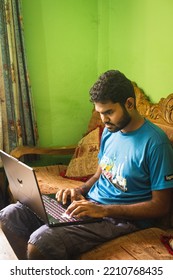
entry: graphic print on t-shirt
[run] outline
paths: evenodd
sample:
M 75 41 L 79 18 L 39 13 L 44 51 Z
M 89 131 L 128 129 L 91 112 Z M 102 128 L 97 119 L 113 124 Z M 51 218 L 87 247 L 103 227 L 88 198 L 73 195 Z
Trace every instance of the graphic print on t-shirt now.
M 102 174 L 116 187 L 119 189 L 120 189 L 125 192 L 126 190 L 127 192 L 127 185 L 126 178 L 125 178 L 121 175 L 123 174 L 124 162 L 116 164 L 115 158 L 112 159 L 104 155 L 101 160 L 100 162 L 100 166 L 102 170 Z

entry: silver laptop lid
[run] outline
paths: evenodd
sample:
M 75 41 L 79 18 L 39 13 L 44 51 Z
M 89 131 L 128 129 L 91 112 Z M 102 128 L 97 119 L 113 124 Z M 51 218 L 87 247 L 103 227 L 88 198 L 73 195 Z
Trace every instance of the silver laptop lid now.
M 9 183 L 9 187 L 14 199 L 19 201 L 27 206 L 36 214 L 46 223 L 48 223 L 48 219 L 44 208 L 44 204 L 43 204 L 40 191 L 37 182 L 35 174 L 33 169 L 25 164 L 4 152 L 4 151 L 0 150 L 0 153 L 6 174 Z

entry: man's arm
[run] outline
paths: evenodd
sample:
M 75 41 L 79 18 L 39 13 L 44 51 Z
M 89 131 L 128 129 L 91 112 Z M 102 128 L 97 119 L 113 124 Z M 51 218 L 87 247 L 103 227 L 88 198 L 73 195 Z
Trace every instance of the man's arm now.
M 84 197 L 90 189 L 94 183 L 98 180 L 101 173 L 101 169 L 99 165 L 96 172 L 83 186 L 82 186 L 78 188 L 69 189 L 69 188 L 58 190 L 58 192 L 56 194 L 56 198 L 58 201 L 62 201 L 63 204 L 66 204 L 68 198 L 72 199 L 70 200 L 72 201 L 77 200 L 85 198 Z
M 109 205 L 105 206 L 105 212 L 106 216 L 118 217 L 134 219 L 156 218 L 164 216 L 170 211 L 171 203 L 171 197 L 173 189 L 164 189 L 166 190 L 161 190 L 153 191 L 152 194 L 152 199 L 149 201 L 132 204 L 126 205 Z
M 114 205 L 99 205 L 86 201 L 75 201 L 68 207 L 67 212 L 69 214 L 74 215 L 78 217 L 86 216 L 97 217 L 112 217 L 117 218 L 134 219 L 157 218 L 165 216 L 170 210 L 171 201 L 172 189 L 165 189 L 167 190 L 152 191 L 152 199 L 149 201 L 132 204 Z
M 82 186 L 78 189 L 80 190 L 82 195 L 86 195 L 90 189 L 99 178 L 101 174 L 102 171 L 101 170 L 100 166 L 98 166 L 96 173 Z

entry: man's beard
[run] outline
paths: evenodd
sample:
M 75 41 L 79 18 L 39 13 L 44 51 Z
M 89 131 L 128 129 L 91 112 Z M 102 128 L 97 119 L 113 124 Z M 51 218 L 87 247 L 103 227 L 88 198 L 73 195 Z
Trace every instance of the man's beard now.
M 114 133 L 124 129 L 130 122 L 131 121 L 131 117 L 127 111 L 126 108 L 122 107 L 123 109 L 123 115 L 122 117 L 116 125 L 111 123 L 107 122 L 104 124 L 108 126 L 107 128 L 110 132 Z M 109 126 L 110 124 L 110 128 Z

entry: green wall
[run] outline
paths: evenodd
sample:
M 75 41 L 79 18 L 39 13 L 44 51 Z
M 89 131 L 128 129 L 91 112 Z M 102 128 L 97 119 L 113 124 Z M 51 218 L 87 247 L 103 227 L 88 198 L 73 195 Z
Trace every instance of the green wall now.
M 69 0 L 22 0 L 26 51 L 36 113 L 41 146 L 67 145 L 76 143 L 86 130 L 92 106 L 89 101 L 88 91 L 99 74 L 109 69 L 118 69 L 125 73 L 131 80 L 136 81 L 155 102 L 173 92 L 172 66 L 173 62 L 173 40 L 172 36 L 173 24 L 173 0 Z
M 173 38 L 172 34 L 173 26 L 173 18 L 172 14 L 173 10 L 173 0 L 110 0 L 109 37 L 109 67 L 112 68 L 116 67 L 126 73 L 129 78 L 137 82 L 151 98 L 155 103 L 162 97 L 166 97 L 168 94 L 173 92 L 173 80 L 172 76 L 173 60 Z
M 88 91 L 97 75 L 97 36 L 98 30 L 97 7 L 97 1 L 89 0 L 64 0 L 22 0 L 24 23 L 25 41 L 28 64 L 36 113 L 40 140 L 40 145 L 44 146 L 67 145 L 76 143 L 86 131 L 89 118 L 92 106 L 89 101 Z

